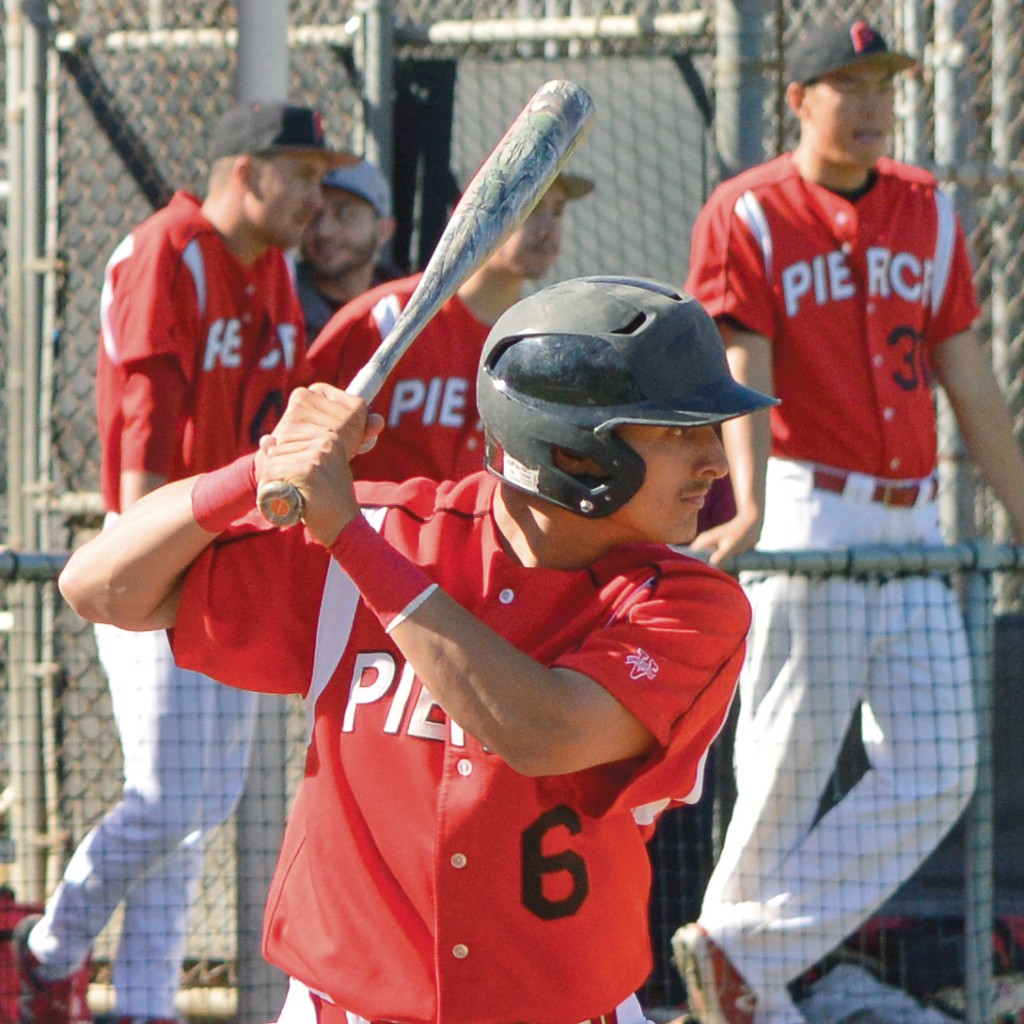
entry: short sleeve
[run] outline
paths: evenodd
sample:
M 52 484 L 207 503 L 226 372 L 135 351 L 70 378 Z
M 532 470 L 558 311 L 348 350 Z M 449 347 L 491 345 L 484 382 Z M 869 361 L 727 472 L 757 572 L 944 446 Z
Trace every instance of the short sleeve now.
M 728 317 L 749 330 L 771 339 L 775 334 L 775 302 L 765 270 L 764 255 L 753 234 L 738 213 L 744 197 L 735 198 L 731 192 L 720 189 L 714 193 L 695 223 L 691 247 L 690 270 L 685 289 L 697 299 L 713 318 Z
M 611 624 L 593 634 L 582 647 L 559 658 L 556 665 L 582 673 L 605 687 L 651 731 L 659 745 L 651 755 L 630 767 L 628 783 L 604 810 L 645 805 L 660 801 L 693 799 L 700 791 L 702 769 L 709 746 L 723 727 L 734 693 L 745 650 L 745 640 L 750 621 L 749 602 L 734 579 L 697 563 L 693 570 L 671 573 L 647 586 Z M 601 804 L 603 791 L 599 785 L 590 798 Z M 591 811 L 602 809 L 591 802 Z
M 188 570 L 171 639 L 175 658 L 180 666 L 199 671 L 223 683 L 243 689 L 272 693 L 304 693 L 311 678 L 320 602 L 330 555 L 300 525 L 285 531 L 269 528 L 255 512 L 217 539 Z

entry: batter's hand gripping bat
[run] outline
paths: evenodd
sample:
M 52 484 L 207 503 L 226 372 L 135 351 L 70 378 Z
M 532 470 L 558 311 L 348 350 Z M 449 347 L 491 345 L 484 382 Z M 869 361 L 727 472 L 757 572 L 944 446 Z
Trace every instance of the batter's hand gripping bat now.
M 460 199 L 410 299 L 386 338 L 346 390 L 370 403 L 401 356 L 443 304 L 529 215 L 590 129 L 594 108 L 587 91 L 568 81 L 553 80 L 537 90 L 477 172 Z M 257 496 L 258 507 L 269 522 L 277 526 L 291 526 L 303 516 L 303 500 L 300 491 L 286 480 L 261 483 Z

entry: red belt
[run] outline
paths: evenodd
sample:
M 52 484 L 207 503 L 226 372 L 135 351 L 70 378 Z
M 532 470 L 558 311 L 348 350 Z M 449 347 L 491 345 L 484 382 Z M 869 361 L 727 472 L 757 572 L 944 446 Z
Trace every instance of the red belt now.
M 870 495 L 870 500 L 888 506 L 907 508 L 915 506 L 923 492 L 927 492 L 927 500 L 933 499 L 937 492 L 937 482 L 931 478 L 921 482 L 907 483 L 900 482 L 880 483 L 875 485 Z M 841 471 L 823 470 L 814 470 L 813 487 L 839 494 L 844 493 L 850 475 Z

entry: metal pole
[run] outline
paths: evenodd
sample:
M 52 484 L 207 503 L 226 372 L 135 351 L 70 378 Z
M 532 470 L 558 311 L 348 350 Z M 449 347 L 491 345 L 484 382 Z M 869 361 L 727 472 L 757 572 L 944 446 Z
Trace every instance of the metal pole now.
M 958 131 L 962 109 L 959 99 L 958 77 L 961 50 L 956 33 L 958 0 L 936 0 L 934 11 L 933 43 L 934 63 L 934 136 L 935 160 L 940 168 L 956 168 L 961 158 Z M 940 512 L 944 531 L 949 539 L 956 541 L 975 538 L 973 481 L 968 461 L 968 455 L 954 416 L 944 393 L 940 393 L 937 405 L 939 438 Z M 955 187 L 947 185 L 944 190 L 955 204 L 961 197 Z
M 237 944 L 238 999 L 236 1024 L 258 1024 L 275 1019 L 286 994 L 286 977 L 262 957 L 262 928 L 263 912 L 287 814 L 286 775 L 287 758 L 286 701 L 271 695 L 259 695 L 257 721 L 246 784 L 236 812 Z M 237 0 L 238 27 L 236 97 L 240 103 L 287 99 L 289 91 L 288 0 Z
M 761 48 L 764 32 L 765 12 L 762 0 L 718 0 L 715 6 L 715 134 L 722 178 L 761 162 L 764 158 L 763 127 L 766 86 Z
M 1019 356 L 1014 367 L 1013 352 L 1024 328 L 1018 298 L 1024 283 L 1018 257 L 1019 241 L 1013 209 L 1016 195 L 1005 183 L 999 183 L 1001 174 L 1009 170 L 1019 154 L 1021 132 L 1016 123 L 1024 93 L 1019 78 L 1019 70 L 1024 59 L 1024 47 L 1020 39 L 1020 4 L 1011 0 L 992 0 L 992 90 L 991 145 L 996 184 L 991 188 L 989 214 L 992 231 L 991 345 L 994 371 L 1005 394 L 1015 394 L 1021 366 Z M 1001 506 L 996 506 L 993 539 L 1000 542 L 1011 538 L 1011 526 Z M 1016 580 L 1006 588 L 1020 593 L 1019 584 Z M 1019 407 L 1013 411 L 1018 417 L 1022 411 Z
M 994 655 L 994 600 L 991 573 L 985 563 L 984 552 L 993 550 L 991 545 L 980 545 L 979 567 L 966 575 L 964 614 L 971 654 L 977 722 L 977 779 L 975 793 L 964 815 L 964 1020 L 970 1024 L 988 1024 L 992 1019 L 994 988 L 992 973 L 992 930 L 994 919 L 993 871 L 994 867 L 994 779 L 992 755 L 992 712 Z
M 243 103 L 285 99 L 289 93 L 288 0 L 239 0 L 236 4 L 238 33 L 235 93 L 237 100 Z
M 898 135 L 896 139 L 896 156 L 906 162 L 918 164 L 925 162 L 925 150 L 927 109 L 921 101 L 922 93 L 922 83 L 921 74 L 899 75 L 899 90 L 897 100 L 897 117 Z M 921 59 L 925 53 L 926 39 L 924 24 L 924 13 L 921 9 L 921 0 L 904 0 L 898 8 L 899 22 L 898 31 L 902 47 L 907 52 Z
M 35 548 L 49 546 L 44 499 L 49 496 L 49 399 L 52 380 L 44 378 L 43 364 L 51 364 L 55 293 L 54 260 L 56 226 L 49 205 L 56 192 L 49 172 L 52 153 L 50 131 L 49 70 L 51 56 L 49 11 L 45 0 L 24 0 L 25 155 L 25 364 L 26 396 L 23 411 L 25 476 L 24 517 L 26 537 Z M 37 688 L 39 709 L 46 857 L 45 892 L 52 892 L 60 879 L 64 864 L 64 842 L 58 775 L 58 712 L 55 688 L 57 671 L 52 648 L 55 593 L 52 588 L 31 588 L 26 601 L 26 642 L 31 645 L 31 664 L 26 667 Z
M 385 177 L 390 178 L 393 161 L 392 135 L 393 131 L 394 79 L 393 65 L 394 43 L 394 19 L 391 0 L 375 0 L 368 5 L 362 21 L 362 36 L 360 54 L 362 64 L 364 156 L 380 168 Z
M 30 523 L 26 516 L 25 413 L 30 386 L 26 376 L 26 351 L 33 345 L 26 318 L 26 159 L 25 18 L 20 0 L 7 0 L 5 29 L 7 144 L 9 191 L 7 209 L 7 352 L 8 480 L 7 495 L 8 543 L 15 548 L 29 546 Z M 41 727 L 37 692 L 30 668 L 36 660 L 32 586 L 26 582 L 15 582 L 6 591 L 12 618 L 8 672 L 10 697 L 8 729 L 13 800 L 11 811 L 11 834 L 15 844 L 16 856 L 11 881 L 20 900 L 39 901 L 45 897 L 46 848 L 41 839 L 45 832 L 44 784 L 41 761 Z

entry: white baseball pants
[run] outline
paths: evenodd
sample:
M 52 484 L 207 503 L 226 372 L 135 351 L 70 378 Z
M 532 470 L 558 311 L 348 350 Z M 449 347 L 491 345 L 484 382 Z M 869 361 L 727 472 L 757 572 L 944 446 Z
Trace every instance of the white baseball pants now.
M 291 977 L 285 1001 L 278 1016 L 276 1024 L 320 1024 L 320 1014 L 317 1003 L 325 1001 L 323 996 L 317 997 L 308 987 L 294 978 Z M 614 1019 L 610 1024 L 652 1024 L 645 1018 L 637 996 L 632 994 L 616 1008 Z M 348 1024 L 373 1024 L 367 1019 L 349 1011 L 344 1011 Z M 594 1024 L 591 1020 L 581 1024 Z
M 757 997 L 757 1024 L 787 1024 L 803 1020 L 787 994 L 786 985 L 842 942 L 914 872 L 958 819 L 974 790 L 976 759 L 976 731 L 968 649 L 959 606 L 946 582 L 936 577 L 893 578 L 885 581 L 844 578 L 812 579 L 779 575 L 743 581 L 755 612 L 743 671 L 734 758 L 738 796 L 720 857 L 705 893 L 700 922 L 740 970 Z M 814 489 L 807 465 L 774 459 L 769 462 L 769 496 L 761 549 L 780 549 L 941 543 L 936 503 L 927 498 L 912 508 L 891 508 L 870 500 L 873 480 L 859 479 L 841 495 Z M 870 766 L 865 775 L 819 820 L 814 821 L 852 716 L 864 704 L 862 738 Z
M 123 925 L 113 970 L 117 1014 L 144 1017 L 174 1017 L 191 904 L 197 892 L 202 870 L 206 835 L 230 815 L 242 791 L 255 722 L 256 694 L 227 687 L 199 673 L 179 669 L 174 663 L 165 631 L 134 633 L 99 624 L 95 630 L 99 655 L 106 673 L 123 752 L 124 784 L 120 800 L 78 846 L 29 943 L 50 976 L 60 977 L 77 969 L 120 902 L 125 901 Z

